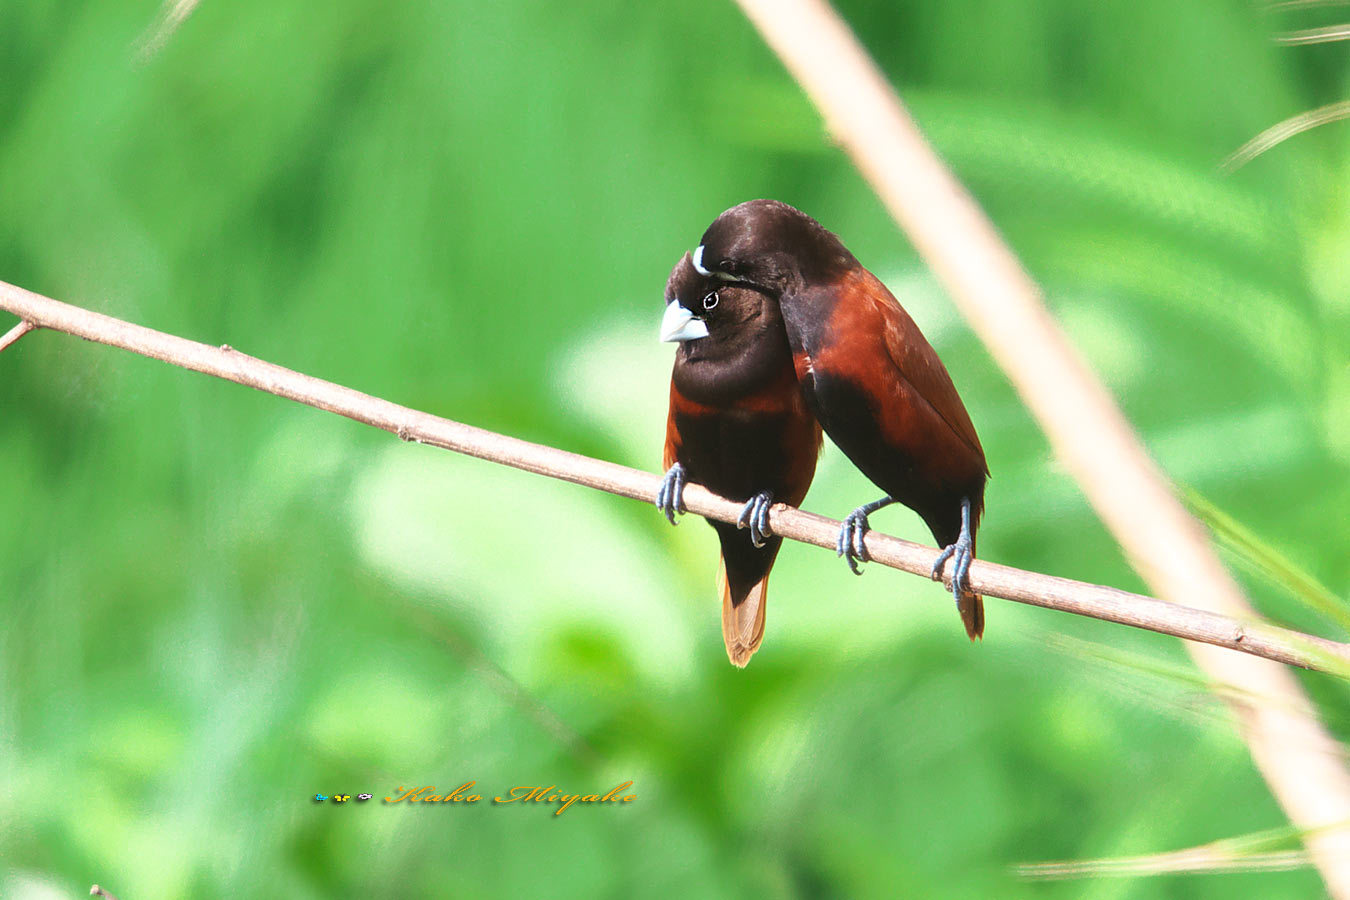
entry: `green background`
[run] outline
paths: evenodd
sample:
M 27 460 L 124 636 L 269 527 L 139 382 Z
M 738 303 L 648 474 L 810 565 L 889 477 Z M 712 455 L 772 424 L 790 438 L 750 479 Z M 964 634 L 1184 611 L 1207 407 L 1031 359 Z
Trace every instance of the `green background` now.
M 941 587 L 876 567 L 858 580 L 827 552 L 790 544 L 779 559 L 764 646 L 745 672 L 728 666 L 719 636 L 713 532 L 692 518 L 672 531 L 651 507 L 441 452 L 256 392 L 65 336 L 38 332 L 0 357 L 0 895 L 80 896 L 96 881 L 127 898 L 406 896 L 679 897 L 1313 897 L 1321 890 L 1313 871 L 1044 883 L 1018 879 L 1016 863 L 1162 852 L 1285 824 L 1223 708 L 1193 679 L 1178 641 L 991 599 L 985 642 L 969 645 Z M 659 467 L 671 347 L 655 341 L 666 272 L 720 210 L 750 197 L 775 196 L 813 213 L 896 291 L 943 356 L 971 411 L 993 468 L 980 552 L 990 561 L 1144 591 L 992 361 L 742 15 L 729 3 L 510 2 L 296 3 L 206 0 L 157 54 L 139 53 L 158 6 L 140 2 L 6 3 L 0 13 L 0 278 L 76 304 L 252 355 L 458 420 L 647 469 Z M 848 3 L 840 5 L 934 141 L 1041 283 L 1060 322 L 1114 392 L 1162 465 L 1345 598 L 1350 537 L 1350 124 L 1329 124 L 1225 176 L 1218 162 L 1271 123 L 1350 95 L 1345 45 L 1282 49 L 1273 32 L 1334 21 L 1338 11 L 1264 12 L 1247 2 Z M 488 797 L 525 783 L 600 792 L 631 779 L 638 799 L 624 808 L 382 805 L 399 785 L 450 789 L 472 778 Z M 877 492 L 829 447 L 805 507 L 837 518 Z M 1272 619 L 1343 638 L 1278 585 L 1246 577 L 1253 598 Z M 1350 692 L 1325 677 L 1304 678 L 1338 735 L 1350 726 Z M 873 519 L 879 529 L 928 542 L 918 518 L 898 508 Z M 315 804 L 314 793 L 374 793 L 373 803 Z

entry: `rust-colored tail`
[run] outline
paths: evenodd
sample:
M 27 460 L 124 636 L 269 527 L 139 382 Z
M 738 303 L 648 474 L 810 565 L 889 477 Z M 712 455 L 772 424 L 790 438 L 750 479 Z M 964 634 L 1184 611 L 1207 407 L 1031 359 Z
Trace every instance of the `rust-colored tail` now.
M 984 617 L 983 598 L 979 595 L 969 592 L 963 592 L 958 603 L 958 608 L 969 637 L 973 641 L 981 638 L 984 630 Z
M 738 667 L 744 667 L 761 644 L 764 634 L 768 571 L 758 581 L 748 586 L 743 596 L 734 596 L 727 577 L 725 559 L 719 559 L 718 589 L 722 599 L 722 620 L 724 640 L 730 661 Z
M 957 605 L 968 635 L 972 641 L 976 640 L 981 638 L 984 630 L 984 614 L 983 597 L 972 592 L 962 592 Z M 975 538 L 972 534 L 972 557 L 975 552 Z

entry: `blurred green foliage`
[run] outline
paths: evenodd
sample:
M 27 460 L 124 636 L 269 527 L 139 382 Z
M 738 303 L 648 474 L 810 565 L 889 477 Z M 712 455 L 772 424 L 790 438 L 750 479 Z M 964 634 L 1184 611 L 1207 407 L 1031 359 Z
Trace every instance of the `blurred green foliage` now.
M 1221 707 L 1185 679 L 1182 647 L 1158 636 L 991 600 L 987 640 L 970 647 L 939 587 L 879 569 L 856 580 L 830 555 L 790 545 L 778 564 L 765 647 L 744 673 L 727 666 L 718 634 L 712 531 L 691 519 L 675 531 L 641 505 L 399 442 L 371 429 L 107 348 L 39 332 L 0 359 L 0 895 L 79 896 L 96 880 L 125 898 L 501 896 L 860 897 L 1309 897 L 1321 890 L 1314 872 L 1038 884 L 1015 879 L 1017 862 L 1153 853 L 1282 826 L 1283 819 Z M 156 55 L 137 57 L 157 6 L 139 3 L 15 2 L 0 8 L 0 279 L 164 330 L 219 344 L 453 418 L 652 470 L 659 465 L 670 348 L 654 341 L 665 273 L 718 211 L 748 197 L 775 196 L 815 214 L 896 290 L 942 353 L 977 423 L 993 469 L 981 555 L 1016 566 L 1143 590 L 996 368 L 743 17 L 728 3 L 202 3 Z M 1271 32 L 1312 23 L 1314 12 L 1269 14 L 1246 2 L 847 3 L 840 7 L 1036 277 L 1078 346 L 1112 388 L 1165 469 L 1342 599 L 1350 585 L 1350 267 L 1350 125 L 1332 125 L 1297 138 L 1226 177 L 1215 166 L 1243 141 L 1282 118 L 1350 95 L 1346 45 L 1278 49 Z M 600 792 L 631 778 L 639 800 L 623 808 L 412 807 L 379 804 L 401 784 L 451 788 L 473 778 L 487 795 L 524 783 Z M 830 449 L 805 506 L 837 517 L 876 492 Z M 1336 627 L 1281 588 L 1251 580 L 1252 595 L 1271 618 L 1334 636 Z M 1333 729 L 1350 730 L 1350 696 L 1338 682 L 1306 679 Z M 874 523 L 926 541 L 916 517 L 896 509 Z M 374 793 L 371 804 L 314 804 L 313 793 Z M 1065 651 L 1065 638 L 1111 645 L 1110 655 Z

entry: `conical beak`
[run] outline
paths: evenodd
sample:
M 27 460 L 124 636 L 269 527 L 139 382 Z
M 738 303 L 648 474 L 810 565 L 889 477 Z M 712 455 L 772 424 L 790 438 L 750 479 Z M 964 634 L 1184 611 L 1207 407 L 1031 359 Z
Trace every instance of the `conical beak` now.
M 660 340 L 664 342 L 680 342 L 708 337 L 708 329 L 703 319 L 694 316 L 692 312 L 678 302 L 672 300 L 668 304 L 662 319 L 660 330 Z

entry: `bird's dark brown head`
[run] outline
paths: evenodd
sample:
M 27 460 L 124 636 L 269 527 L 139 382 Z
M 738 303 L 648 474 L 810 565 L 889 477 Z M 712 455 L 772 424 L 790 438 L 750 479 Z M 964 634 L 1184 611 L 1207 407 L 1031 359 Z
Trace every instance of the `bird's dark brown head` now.
M 688 252 L 672 270 L 665 292 L 667 306 L 661 329 L 661 340 L 679 342 L 673 376 L 677 389 L 692 401 L 716 405 L 756 389 L 792 367 L 791 356 L 778 303 L 764 290 L 698 273 Z
M 706 231 L 691 260 L 695 269 L 705 276 L 728 283 L 743 283 L 761 288 L 777 296 L 788 290 L 821 283 L 840 276 L 859 264 L 837 237 L 808 215 L 786 204 L 770 199 L 746 201 L 722 213 Z

